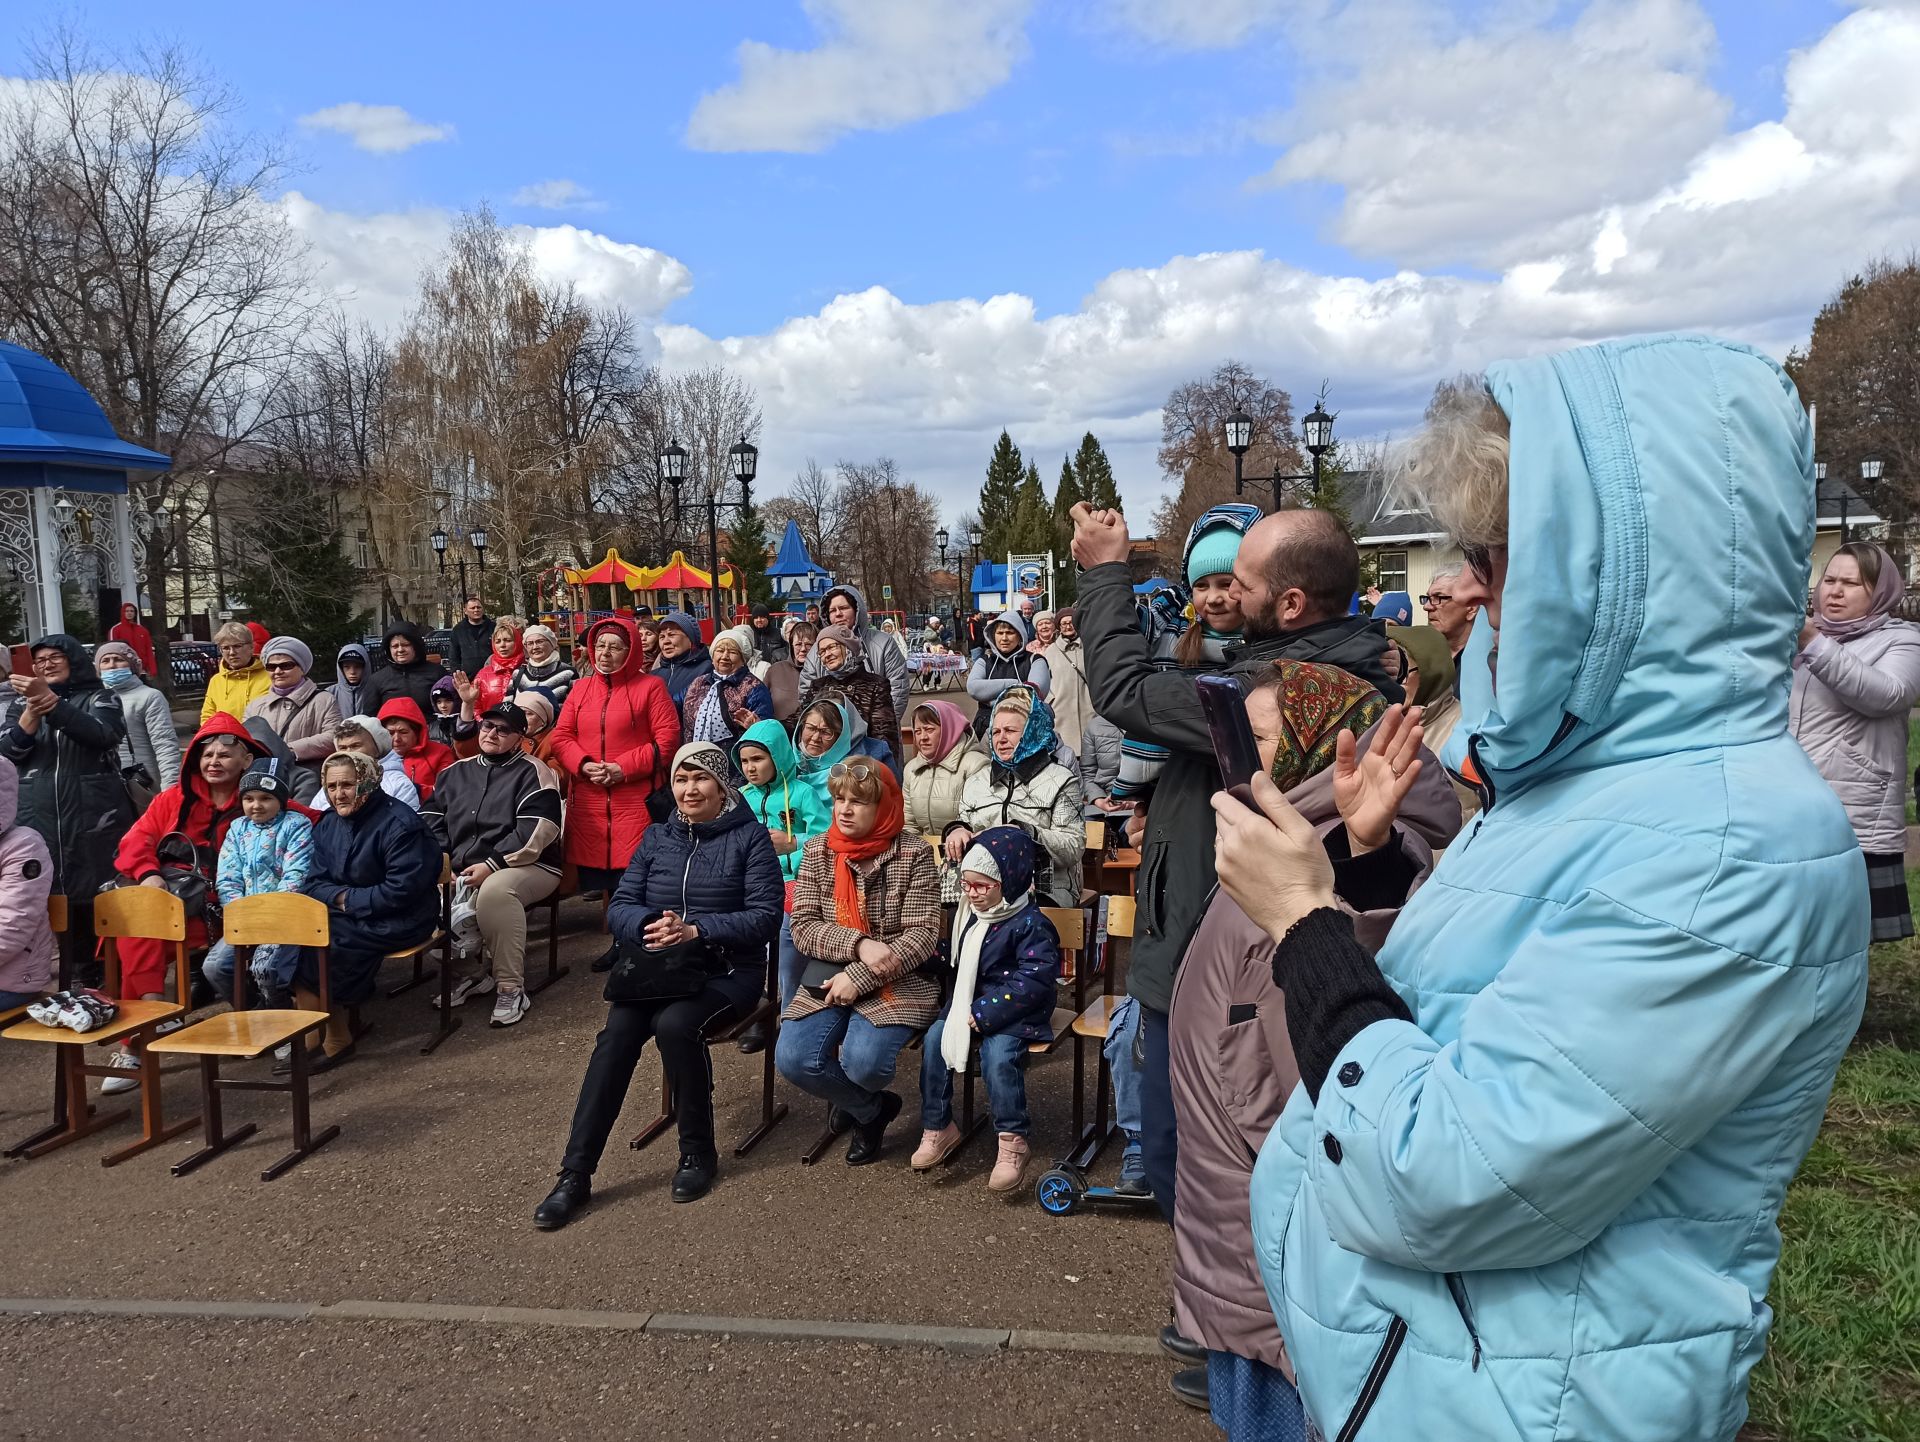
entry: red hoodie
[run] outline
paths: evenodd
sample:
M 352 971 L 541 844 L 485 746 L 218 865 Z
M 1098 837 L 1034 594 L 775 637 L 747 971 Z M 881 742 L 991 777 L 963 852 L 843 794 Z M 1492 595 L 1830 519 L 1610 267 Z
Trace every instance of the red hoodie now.
M 225 712 L 215 712 L 186 745 L 178 781 L 158 794 L 123 837 L 115 854 L 115 870 L 137 881 L 160 871 L 159 844 L 170 833 L 182 833 L 199 848 L 210 880 L 217 866 L 218 853 L 229 824 L 241 814 L 237 790 L 224 808 L 216 808 L 200 770 L 201 753 L 207 739 L 218 734 L 237 738 L 256 757 L 266 757 L 270 751 L 250 734 L 238 719 Z
M 376 718 L 383 722 L 391 718 L 407 721 L 416 728 L 421 741 L 410 751 L 399 750 L 404 770 L 417 789 L 422 803 L 429 800 L 437 775 L 456 759 L 453 750 L 444 744 L 431 739 L 425 715 L 417 703 L 409 697 L 396 697 L 381 705 Z

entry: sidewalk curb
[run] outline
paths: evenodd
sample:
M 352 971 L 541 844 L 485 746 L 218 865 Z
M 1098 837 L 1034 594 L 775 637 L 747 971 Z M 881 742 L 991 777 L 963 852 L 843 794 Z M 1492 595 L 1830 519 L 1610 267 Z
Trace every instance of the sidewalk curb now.
M 1004 1351 L 1048 1351 L 1134 1356 L 1159 1356 L 1157 1340 L 1128 1334 L 838 1321 L 825 1319 L 739 1317 L 601 1310 L 353 1300 L 319 1303 L 231 1300 L 43 1299 L 0 1298 L 0 1316 L 160 1317 L 202 1320 L 251 1320 L 377 1322 L 549 1327 L 636 1332 L 658 1337 L 703 1336 L 771 1341 L 850 1342 L 877 1346 L 927 1348 L 984 1355 Z

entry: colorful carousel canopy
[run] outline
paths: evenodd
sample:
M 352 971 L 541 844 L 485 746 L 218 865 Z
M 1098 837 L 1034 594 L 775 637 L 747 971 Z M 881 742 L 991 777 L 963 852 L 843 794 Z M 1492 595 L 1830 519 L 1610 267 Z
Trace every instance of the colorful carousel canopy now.
M 646 589 L 637 583 L 645 573 L 644 568 L 636 567 L 624 561 L 616 548 L 610 547 L 602 561 L 587 569 L 565 569 L 563 575 L 569 585 L 612 585 L 624 583 L 633 589 Z
M 675 550 L 665 566 L 658 568 L 645 568 L 626 583 L 635 591 L 709 590 L 713 585 L 711 574 L 691 564 L 681 551 Z M 736 584 L 733 570 L 730 565 L 723 568 L 720 575 L 720 584 L 723 589 L 730 589 Z

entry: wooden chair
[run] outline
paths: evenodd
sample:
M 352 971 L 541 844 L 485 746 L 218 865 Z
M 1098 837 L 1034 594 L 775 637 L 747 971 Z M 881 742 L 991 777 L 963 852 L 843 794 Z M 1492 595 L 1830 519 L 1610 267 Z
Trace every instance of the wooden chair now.
M 294 1150 L 261 1172 L 262 1181 L 275 1179 L 339 1134 L 338 1125 L 313 1134 L 310 1121 L 307 1033 L 324 1028 L 330 1017 L 328 970 L 329 920 L 325 904 L 300 894 L 272 892 L 243 898 L 224 907 L 224 938 L 242 953 L 235 967 L 235 1008 L 153 1041 L 148 1052 L 196 1056 L 200 1070 L 204 1146 L 171 1166 L 172 1175 L 183 1175 L 257 1131 L 252 1121 L 229 1133 L 223 1127 L 220 1096 L 223 1090 L 288 1092 L 291 1100 Z M 317 950 L 320 1009 L 244 1010 L 249 958 L 255 947 L 271 943 L 307 947 Z M 283 1044 L 292 1044 L 292 1069 L 287 1081 L 224 1078 L 219 1073 L 221 1058 L 255 1059 Z
M 103 1166 L 113 1166 L 193 1127 L 194 1117 L 169 1125 L 165 1122 L 158 1062 L 146 1055 L 158 1026 L 187 1014 L 191 983 L 184 909 L 179 899 L 163 889 L 135 885 L 101 893 L 94 901 L 95 932 L 106 944 L 106 991 L 117 994 L 121 985 L 120 939 L 158 940 L 171 945 L 176 984 L 174 1000 L 120 999 L 115 1020 L 86 1034 L 22 1019 L 0 1033 L 0 1039 L 53 1045 L 60 1070 L 57 1094 L 65 1103 L 57 1131 L 20 1147 L 19 1155 L 36 1158 L 122 1120 L 127 1110 L 104 1113 L 86 1101 L 86 1078 L 123 1075 L 114 1068 L 86 1062 L 85 1047 L 123 1041 L 141 1064 L 138 1074 L 143 1131 L 140 1140 L 101 1158 Z
M 763 1062 L 761 1121 L 734 1149 L 734 1156 L 745 1156 L 787 1115 L 787 1104 L 774 1102 L 775 1066 L 773 1036 L 777 1034 L 779 1015 L 777 965 L 777 946 L 770 943 L 763 996 L 748 1013 L 702 1037 L 709 1048 L 735 1040 L 752 1025 L 766 1024 L 771 1034 L 762 1052 Z M 676 1124 L 677 1099 L 662 1061 L 661 1112 L 629 1142 L 631 1149 L 642 1150 Z
M 66 1075 L 60 1053 L 54 1053 L 54 1078 L 52 1120 L 47 1126 L 5 1149 L 0 1155 L 8 1159 L 20 1157 L 33 1147 L 61 1133 L 66 1126 L 67 1110 Z M 56 979 L 57 986 L 64 987 L 70 969 L 66 963 L 67 933 L 69 925 L 68 899 L 64 894 L 52 893 L 48 899 L 49 926 L 56 939 L 56 952 L 59 957 Z M 26 1012 L 26 1004 L 0 1011 L 0 1027 L 21 1018 Z
M 1114 1012 L 1127 997 L 1113 991 L 1114 966 L 1103 967 L 1103 992 L 1083 1007 L 1070 1023 L 1076 1049 L 1073 1106 L 1074 1147 L 1066 1160 L 1083 1169 L 1090 1166 L 1111 1139 L 1113 1128 L 1109 1115 L 1109 1085 L 1112 1073 L 1103 1048 Z M 1136 923 L 1136 907 L 1133 897 L 1116 896 L 1107 898 L 1106 930 L 1110 939 L 1133 939 Z M 1096 1092 L 1093 1122 L 1085 1126 L 1085 1112 L 1083 1044 L 1090 1039 L 1100 1046 L 1094 1077 Z
M 559 883 L 551 896 L 535 905 L 546 910 L 547 963 L 544 977 L 526 986 L 528 996 L 536 995 L 566 975 L 570 968 L 559 963 L 559 919 L 561 903 L 577 894 L 579 889 L 577 868 L 570 863 L 564 865 Z
M 451 953 L 451 892 L 453 878 L 450 859 L 443 855 L 439 881 L 440 915 L 436 929 L 422 942 L 384 955 L 383 962 L 411 960 L 412 977 L 387 992 L 388 997 L 401 995 L 433 977 L 423 968 L 426 955 L 437 948 L 441 954 L 437 969 L 440 982 L 439 1017 L 436 1027 L 419 1053 L 430 1054 L 461 1025 L 451 1004 L 451 993 L 454 980 Z M 356 1040 L 367 1031 L 356 1019 L 353 1028 Z

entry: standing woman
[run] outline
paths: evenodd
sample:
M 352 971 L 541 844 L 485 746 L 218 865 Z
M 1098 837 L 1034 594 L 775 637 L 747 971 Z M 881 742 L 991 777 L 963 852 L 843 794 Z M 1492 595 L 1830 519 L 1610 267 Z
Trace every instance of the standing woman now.
M 640 669 L 650 671 L 654 669 L 659 659 L 659 647 L 658 642 L 659 622 L 650 616 L 634 620 L 641 659 Z M 584 637 L 578 651 L 585 653 Z M 584 673 L 585 667 L 580 665 L 576 670 Z
M 110 641 L 122 643 L 130 647 L 140 663 L 139 671 L 150 676 L 156 673 L 157 661 L 151 633 L 140 620 L 137 607 L 131 603 L 124 603 L 120 610 L 120 618 L 108 633 Z
M 425 642 L 417 625 L 403 620 L 390 625 L 383 638 L 387 661 L 368 678 L 362 714 L 375 714 L 388 701 L 403 696 L 411 697 L 426 712 L 431 711 L 431 691 L 434 683 L 448 674 L 445 668 L 427 658 Z
M 509 695 L 513 697 L 536 688 L 547 693 L 556 709 L 564 703 L 567 694 L 577 677 L 577 672 L 560 653 L 556 634 L 545 625 L 535 624 L 527 627 L 521 636 L 524 658 L 513 676 Z
M 612 891 L 640 845 L 649 824 L 648 795 L 666 780 L 667 763 L 680 743 L 680 720 L 661 678 L 641 669 L 635 623 L 618 615 L 592 624 L 583 639 L 592 668 L 572 687 L 553 732 L 552 753 L 572 782 L 566 819 L 565 858 L 578 868 L 580 889 Z M 600 960 L 611 965 L 612 950 Z
M 1891 616 L 1904 591 L 1898 563 L 1876 543 L 1852 541 L 1833 555 L 1818 585 L 1813 614 L 1801 629 L 1790 698 L 1790 730 L 1843 804 L 1866 858 L 1871 899 L 1872 940 L 1878 943 L 1914 935 L 1905 879 L 1905 816 L 1908 715 L 1920 693 L 1920 629 Z
M 181 754 L 179 739 L 165 695 L 146 683 L 135 647 L 126 642 L 110 641 L 96 648 L 94 660 L 103 684 L 119 699 L 127 734 L 119 752 L 122 773 L 135 766 L 146 772 L 146 800 L 170 783 L 179 770 Z
M 491 709 L 514 694 L 513 677 L 524 660 L 519 617 L 501 617 L 496 623 L 491 636 L 491 651 L 487 660 L 471 678 L 478 691 L 476 715 Z
M 120 774 L 120 749 L 127 727 L 118 698 L 102 685 L 83 647 L 69 635 L 55 634 L 31 643 L 32 676 L 10 675 L 11 694 L 0 730 L 0 754 L 12 761 L 20 772 L 19 822 L 41 834 L 54 859 L 56 885 L 75 910 L 69 926 L 76 937 L 92 936 L 92 897 L 114 876 L 114 851 L 133 820 L 133 809 Z
M 293 637 L 274 637 L 261 650 L 261 661 L 269 677 L 269 691 L 247 704 L 242 720 L 259 718 L 278 736 L 307 771 L 301 786 L 310 785 L 318 762 L 334 750 L 333 732 L 343 719 L 332 689 L 320 689 L 308 674 L 312 666 L 312 652 L 305 643 Z
M 1026 620 L 1015 610 L 991 617 L 984 628 L 985 646 L 967 673 L 966 692 L 980 704 L 973 723 L 974 735 L 984 737 L 994 704 L 1011 688 L 1024 685 L 1043 695 L 1047 693 L 1052 678 L 1047 660 L 1027 649 L 1031 637 Z
M 222 662 L 208 682 L 199 717 L 203 727 L 217 710 L 241 719 L 249 702 L 269 690 L 269 678 L 255 651 L 267 638 L 257 638 L 249 626 L 230 620 L 215 631 L 214 636 Z

